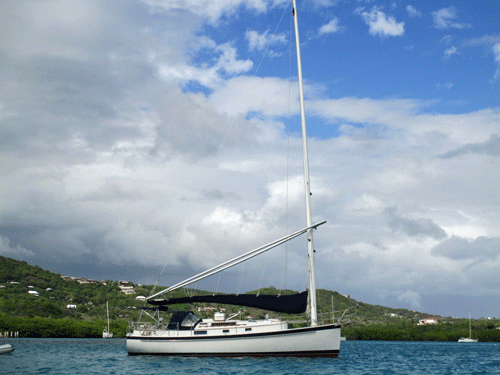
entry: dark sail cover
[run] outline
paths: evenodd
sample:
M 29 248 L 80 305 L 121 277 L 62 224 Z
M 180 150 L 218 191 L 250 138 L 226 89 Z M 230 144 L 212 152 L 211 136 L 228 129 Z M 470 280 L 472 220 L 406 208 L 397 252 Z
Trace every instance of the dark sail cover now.
M 237 295 L 233 294 L 225 295 L 214 295 L 198 296 L 175 298 L 159 300 L 149 300 L 148 303 L 154 305 L 168 305 L 188 303 L 216 303 L 241 306 L 252 307 L 277 312 L 293 314 L 304 313 L 307 307 L 307 302 L 308 290 L 300 293 L 291 295 L 261 295 L 243 294 Z

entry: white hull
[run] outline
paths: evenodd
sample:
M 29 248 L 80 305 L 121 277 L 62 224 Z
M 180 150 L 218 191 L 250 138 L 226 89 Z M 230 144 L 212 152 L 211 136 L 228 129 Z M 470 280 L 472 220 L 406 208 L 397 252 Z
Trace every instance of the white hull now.
M 107 330 L 106 327 L 103 331 L 102 337 L 105 338 L 113 338 L 113 334 L 114 333 L 110 332 L 109 321 L 109 309 L 108 302 L 106 302 L 107 310 Z
M 479 341 L 476 339 L 472 339 L 471 330 L 471 323 L 470 312 L 469 315 L 469 336 L 468 338 L 462 337 L 458 340 L 458 342 L 463 343 L 474 343 Z
M 11 346 L 13 345 L 7 344 L 2 344 L 4 345 L 0 345 L 0 354 L 6 354 L 11 353 L 14 349 L 15 348 Z
M 474 343 L 479 341 L 477 339 L 467 338 L 461 338 L 457 341 L 459 342 L 466 343 Z
M 340 325 L 328 325 L 324 326 L 290 329 L 280 331 L 270 332 L 209 336 L 200 337 L 194 334 L 187 336 L 175 336 L 175 334 L 161 334 L 169 331 L 154 331 L 144 337 L 140 331 L 135 331 L 127 337 L 127 348 L 129 355 L 144 355 L 189 356 L 293 356 L 316 357 L 337 357 L 340 349 Z

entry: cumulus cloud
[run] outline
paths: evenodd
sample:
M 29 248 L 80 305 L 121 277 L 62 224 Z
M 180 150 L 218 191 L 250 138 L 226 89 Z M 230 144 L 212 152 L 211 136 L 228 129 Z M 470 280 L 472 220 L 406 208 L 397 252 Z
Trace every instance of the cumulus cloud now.
M 404 34 L 404 22 L 397 22 L 393 15 L 387 15 L 382 11 L 380 7 L 373 7 L 370 12 L 364 11 L 364 8 L 357 8 L 354 13 L 360 15 L 364 21 L 369 27 L 369 34 L 375 36 L 379 36 L 382 38 L 390 36 L 400 36 Z
M 453 55 L 457 54 L 459 53 L 456 47 L 452 46 L 444 51 L 444 59 L 447 60 Z
M 447 152 L 438 156 L 443 159 L 448 159 L 457 157 L 469 154 L 478 154 L 494 156 L 500 156 L 500 138 L 498 134 L 492 134 L 489 140 L 485 142 L 479 143 L 469 143 L 462 146 L 456 149 Z
M 494 79 L 499 79 L 500 77 L 500 43 L 496 43 L 492 48 L 494 54 L 495 62 L 497 66 L 496 73 L 495 71 Z
M 287 39 L 285 34 L 280 34 L 270 35 L 269 30 L 267 30 L 263 33 L 260 34 L 258 31 L 252 30 L 247 30 L 245 37 L 248 42 L 250 52 L 255 50 L 262 51 L 266 50 L 269 46 L 273 45 L 286 43 Z
M 397 213 L 395 208 L 389 208 L 384 211 L 387 217 L 391 228 L 396 231 L 401 231 L 411 237 L 422 236 L 427 236 L 437 240 L 438 240 L 448 237 L 445 231 L 430 219 L 423 218 L 413 219 L 404 217 L 398 214 Z
M 450 46 L 452 44 L 453 38 L 451 35 L 447 35 L 442 38 L 441 37 L 440 43 L 444 44 L 448 46 Z
M 490 238 L 481 236 L 471 241 L 457 236 L 453 236 L 437 245 L 431 250 L 432 254 L 455 260 L 465 260 L 470 259 L 482 261 L 495 261 L 500 255 L 500 237 L 496 237 Z
M 225 73 L 231 76 L 249 71 L 253 66 L 252 60 L 239 60 L 237 54 L 236 49 L 228 43 L 224 43 L 213 48 L 211 52 L 214 56 L 214 64 L 211 66 L 196 67 L 190 64 L 160 64 L 159 69 L 159 73 L 162 78 L 167 81 L 179 82 L 184 83 L 194 81 L 202 85 L 213 89 L 220 85 L 223 81 L 222 75 Z
M 344 30 L 346 28 L 339 25 L 339 21 L 337 17 L 333 17 L 333 19 L 328 23 L 320 27 L 319 31 L 319 35 L 321 35 L 339 32 Z
M 469 24 L 463 23 L 459 23 L 454 21 L 458 16 L 458 12 L 455 7 L 452 6 L 448 8 L 443 8 L 437 11 L 431 12 L 433 19 L 435 29 L 446 29 L 453 28 L 460 29 L 469 28 L 473 27 Z
M 400 293 L 397 297 L 399 301 L 408 302 L 412 309 L 420 309 L 421 305 L 420 303 L 421 299 L 421 297 L 419 293 L 411 290 L 407 290 L 404 292 Z
M 414 18 L 417 17 L 421 18 L 422 17 L 422 13 L 416 9 L 416 8 L 411 5 L 408 5 L 406 8 L 407 11 L 409 16 L 410 17 Z
M 36 254 L 32 251 L 26 249 L 19 245 L 13 246 L 12 247 L 11 242 L 9 238 L 2 236 L 0 236 L 0 254 L 4 256 L 10 257 L 17 256 L 33 256 Z
M 239 6 L 244 6 L 248 9 L 260 13 L 267 12 L 268 3 L 263 0 L 204 0 L 200 1 L 196 0 L 140 0 L 149 5 L 155 12 L 174 12 L 182 10 L 187 10 L 199 17 L 206 18 L 210 23 L 215 24 L 222 17 L 230 17 L 237 10 Z
M 473 38 L 464 40 L 463 42 L 463 46 L 469 47 L 473 47 L 483 45 L 493 45 L 499 43 L 500 43 L 500 35 L 484 35 L 484 36 L 477 38 Z

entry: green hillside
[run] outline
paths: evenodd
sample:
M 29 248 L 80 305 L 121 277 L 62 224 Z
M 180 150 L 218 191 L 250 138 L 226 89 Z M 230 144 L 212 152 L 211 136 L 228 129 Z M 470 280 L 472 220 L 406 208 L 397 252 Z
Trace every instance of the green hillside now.
M 111 328 L 116 337 L 125 337 L 128 322 L 137 320 L 139 316 L 139 308 L 145 304 L 135 297 L 150 295 L 153 287 L 149 285 L 143 285 L 109 280 L 103 281 L 70 278 L 63 275 L 50 272 L 22 261 L 0 256 L 0 332 L 17 331 L 23 337 L 100 337 L 106 322 L 106 300 L 109 304 Z M 349 339 L 422 340 L 456 340 L 459 336 L 468 336 L 468 321 L 464 319 L 455 319 L 438 317 L 440 324 L 432 326 L 416 326 L 417 320 L 429 317 L 429 314 L 362 303 L 333 291 L 319 289 L 317 296 L 319 321 L 325 323 L 331 323 L 334 315 L 337 322 L 342 316 L 342 322 L 346 324 L 342 334 Z M 473 329 L 482 341 L 500 341 L 500 330 L 494 329 L 500 325 L 500 321 L 473 321 Z M 216 309 L 225 308 L 228 315 L 240 311 L 240 318 L 244 319 L 250 316 L 255 319 L 264 318 L 266 311 L 251 308 L 241 309 L 236 306 L 215 305 Z M 280 317 L 288 322 L 292 327 L 307 325 L 307 314 L 289 315 L 269 312 L 270 317 Z M 205 311 L 207 304 L 175 305 L 170 310 L 193 309 L 200 318 L 212 317 L 213 312 Z M 278 292 L 273 286 L 257 291 L 262 294 L 274 294 Z M 185 296 L 185 291 L 179 290 L 170 295 L 173 297 Z M 291 290 L 281 290 L 282 294 L 297 293 Z M 209 293 L 205 291 L 194 291 L 198 293 Z M 346 315 L 341 314 L 347 309 Z
M 63 279 L 63 275 L 50 272 L 22 261 L 0 256 L 0 315 L 18 317 L 68 318 L 89 321 L 103 320 L 106 315 L 106 301 L 109 302 L 111 319 L 135 319 L 137 315 L 137 308 L 145 304 L 135 298 L 140 295 L 145 296 L 149 295 L 152 289 L 152 285 L 139 285 L 131 283 L 124 285 L 120 289 L 120 282 L 111 280 L 101 281 L 78 279 L 69 280 Z M 350 320 L 354 319 L 368 323 L 389 321 L 391 313 L 413 319 L 420 318 L 427 315 L 400 309 L 395 309 L 365 304 L 332 291 L 319 289 L 317 299 L 320 318 L 326 321 L 332 321 L 332 298 L 337 320 L 343 310 L 359 305 L 356 317 L 350 316 Z M 278 292 L 274 287 L 260 289 L 260 294 L 274 294 Z M 307 317 L 303 314 L 285 317 L 290 320 L 304 321 Z M 248 309 L 247 314 L 253 314 L 257 318 L 266 313 L 252 309 Z M 235 312 L 239 309 L 234 306 L 225 306 L 228 312 Z M 291 294 L 297 292 L 290 290 L 281 290 L 281 294 Z M 179 291 L 172 296 L 184 296 L 184 291 Z M 127 295 L 123 292 L 128 289 L 133 290 L 133 294 Z M 76 309 L 69 309 L 67 305 L 76 305 Z M 176 306 L 176 308 L 190 308 L 186 306 Z M 29 292 L 37 292 L 38 296 Z M 248 293 L 257 293 L 257 291 L 252 291 Z M 203 317 L 203 310 L 199 313 Z M 350 313 L 355 313 L 354 308 Z

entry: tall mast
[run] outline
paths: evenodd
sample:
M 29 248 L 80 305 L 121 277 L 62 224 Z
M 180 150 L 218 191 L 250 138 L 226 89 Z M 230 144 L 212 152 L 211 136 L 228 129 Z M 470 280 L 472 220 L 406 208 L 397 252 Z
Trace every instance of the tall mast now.
M 107 308 L 107 319 L 108 331 L 107 329 L 108 335 L 110 331 L 109 326 L 109 312 L 108 301 L 106 302 Z
M 306 204 L 306 213 L 307 225 L 308 227 L 312 225 L 311 195 L 310 188 L 309 167 L 308 156 L 307 137 L 305 113 L 301 60 L 300 49 L 300 45 L 298 29 L 297 13 L 296 0 L 293 0 L 293 13 L 295 32 L 298 76 L 300 101 L 301 122 L 302 132 L 303 153 L 304 175 L 305 198 Z M 316 298 L 315 275 L 314 249 L 313 242 L 313 230 L 312 228 L 307 231 L 308 251 L 309 299 L 311 319 L 311 326 L 317 326 L 317 313 Z

